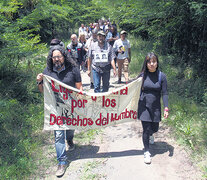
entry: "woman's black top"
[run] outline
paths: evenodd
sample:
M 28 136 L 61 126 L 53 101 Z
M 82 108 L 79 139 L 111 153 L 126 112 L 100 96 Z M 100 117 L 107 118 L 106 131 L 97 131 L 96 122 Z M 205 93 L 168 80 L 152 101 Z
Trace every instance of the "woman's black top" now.
M 161 78 L 159 82 L 159 70 L 155 71 L 157 72 L 151 72 L 147 71 L 146 74 L 145 78 L 142 80 L 144 81 L 143 84 L 141 91 L 140 97 L 138 105 L 138 119 L 142 121 L 155 122 L 157 122 L 161 121 L 161 102 L 160 104 L 161 94 L 162 96 L 164 107 L 168 107 L 168 101 L 167 82 L 166 76 L 165 74 L 161 72 L 160 78 Z M 143 73 L 139 76 L 143 77 Z

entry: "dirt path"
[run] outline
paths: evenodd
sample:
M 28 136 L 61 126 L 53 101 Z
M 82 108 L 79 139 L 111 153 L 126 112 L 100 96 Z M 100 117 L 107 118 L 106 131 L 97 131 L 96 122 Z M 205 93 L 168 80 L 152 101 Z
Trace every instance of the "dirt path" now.
M 187 154 L 182 148 L 178 146 L 175 142 L 169 135 L 170 129 L 161 124 L 159 132 L 155 134 L 155 144 L 150 146 L 152 157 L 152 162 L 150 165 L 146 165 L 143 160 L 143 146 L 141 136 L 142 130 L 140 121 L 134 121 L 103 129 L 90 144 L 83 143 L 78 145 L 75 150 L 71 152 L 67 152 L 70 164 L 64 176 L 60 178 L 56 178 L 55 173 L 57 164 L 55 160 L 56 156 L 53 141 L 49 142 L 44 148 L 46 149 L 48 162 L 46 173 L 41 171 L 42 177 L 41 179 L 46 179 L 83 180 L 87 179 L 102 180 L 177 180 L 194 180 L 201 179 L 201 175 L 197 169 L 191 164 Z M 86 74 L 82 74 L 83 79 L 84 89 L 89 90 L 89 79 Z M 111 80 L 111 89 L 115 88 L 117 79 L 112 77 Z

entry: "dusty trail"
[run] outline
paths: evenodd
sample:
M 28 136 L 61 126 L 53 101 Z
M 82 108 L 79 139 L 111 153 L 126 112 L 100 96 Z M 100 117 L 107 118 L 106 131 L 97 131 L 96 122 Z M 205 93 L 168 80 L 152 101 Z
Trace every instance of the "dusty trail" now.
M 170 138 L 169 133 L 170 129 L 161 124 L 159 132 L 155 134 L 155 144 L 151 146 L 152 162 L 150 165 L 146 165 L 143 160 L 143 146 L 141 137 L 142 133 L 141 123 L 138 121 L 134 121 L 113 126 L 102 129 L 102 133 L 98 134 L 94 141 L 89 144 L 78 145 L 75 150 L 71 152 L 67 152 L 70 164 L 69 165 L 64 176 L 60 178 L 56 178 L 55 174 L 56 168 L 56 162 L 53 161 L 47 168 L 46 174 L 42 172 L 42 179 L 46 179 L 83 180 L 87 179 L 102 180 L 176 180 L 194 180 L 201 179 L 201 176 L 198 170 L 193 167 L 186 152 L 182 148 L 178 146 L 172 138 Z M 84 89 L 89 90 L 89 77 L 87 77 L 86 73 L 82 74 Z M 49 144 L 51 150 L 53 147 L 52 153 L 48 156 L 49 160 L 53 159 L 54 161 L 56 154 L 52 140 Z M 116 84 L 117 78 L 111 77 L 111 89 L 115 88 Z M 47 148 L 48 144 L 44 147 Z

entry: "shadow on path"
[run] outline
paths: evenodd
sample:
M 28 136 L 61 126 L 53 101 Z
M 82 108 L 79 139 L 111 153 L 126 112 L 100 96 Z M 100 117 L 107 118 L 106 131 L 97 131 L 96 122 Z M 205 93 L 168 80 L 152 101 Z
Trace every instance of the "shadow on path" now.
M 165 142 L 163 142 L 159 141 L 161 142 L 156 142 L 152 145 L 150 145 L 151 155 L 153 157 L 158 154 L 163 154 L 167 152 L 169 152 L 169 155 L 167 156 L 172 157 L 174 153 L 174 147 L 169 144 Z
M 67 151 L 68 160 L 71 161 L 77 160 L 80 159 L 98 158 L 110 158 L 117 157 L 128 156 L 132 156 L 143 155 L 144 151 L 142 150 L 130 150 L 122 151 L 112 152 L 108 152 L 98 153 L 99 149 L 99 146 L 85 145 L 83 146 L 76 146 L 76 148 L 75 150 L 71 152 L 72 151 Z

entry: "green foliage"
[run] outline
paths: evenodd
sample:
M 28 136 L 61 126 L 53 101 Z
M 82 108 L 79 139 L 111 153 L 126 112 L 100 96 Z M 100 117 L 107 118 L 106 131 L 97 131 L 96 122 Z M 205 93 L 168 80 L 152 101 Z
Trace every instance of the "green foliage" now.
M 2 179 L 21 179 L 28 176 L 32 172 L 35 165 L 33 163 L 33 153 L 38 147 L 39 141 L 36 141 L 37 135 L 34 134 L 41 129 L 43 125 L 43 112 L 42 99 L 37 90 L 34 74 L 36 68 L 41 68 L 37 66 L 43 61 L 40 57 L 39 59 L 35 59 L 35 61 L 30 64 L 31 60 L 25 59 L 19 62 L 18 67 L 16 64 L 12 64 L 12 62 L 7 63 L 3 61 L 0 67 L 1 74 L 0 75 L 0 107 L 1 111 L 0 116 L 0 161 L 0 175 Z M 39 101 L 42 104 L 38 104 Z
M 5 99 L 1 97 L 0 100 L 0 107 L 1 111 L 0 118 L 0 142 L 1 146 L 0 151 L 0 174 L 2 179 L 20 179 L 25 176 L 26 176 L 33 171 L 34 164 L 32 162 L 32 155 L 33 151 L 37 148 L 38 143 L 33 136 L 35 131 L 41 127 L 42 123 L 39 122 L 43 114 L 39 113 L 43 107 L 38 105 L 39 106 L 30 105 L 28 108 L 26 104 L 21 103 L 14 99 L 10 100 Z
M 206 110 L 204 107 L 200 106 L 189 100 L 183 98 L 181 99 L 177 94 L 173 93 L 170 97 L 170 116 L 168 119 L 162 120 L 165 122 L 169 125 L 175 128 L 173 133 L 179 143 L 186 146 L 191 148 L 194 159 L 198 165 L 204 168 L 207 162 L 206 160 L 207 140 L 207 120 L 206 122 L 207 116 Z M 205 175 L 205 170 L 204 173 Z
M 129 66 L 130 72 L 130 74 L 134 77 L 138 76 L 138 75 L 141 71 L 142 66 L 145 58 L 146 54 L 152 50 L 152 46 L 153 46 L 151 42 L 149 41 L 143 41 L 141 38 L 133 36 L 134 35 L 129 35 L 128 37 L 130 41 L 131 47 L 131 61 Z
M 179 74 L 190 81 L 193 81 L 194 86 L 201 82 L 202 85 L 199 85 L 200 90 L 197 90 L 191 86 L 193 90 L 185 92 L 186 96 L 192 95 L 192 91 L 198 91 L 192 96 L 199 102 L 203 102 L 202 96 L 207 85 L 207 76 L 205 71 L 207 68 L 207 60 L 206 62 L 207 53 L 206 49 L 207 45 L 207 2 L 202 0 L 197 1 L 187 0 L 165 0 L 160 1 L 148 0 L 133 1 L 131 0 L 127 1 L 123 0 L 117 1 L 104 0 L 103 3 L 99 1 L 100 4 L 108 6 L 111 19 L 114 19 L 119 25 L 120 29 L 124 29 L 142 37 L 142 39 L 149 39 L 153 41 L 153 51 L 160 55 L 175 57 L 169 62 L 171 66 L 182 70 Z M 188 81 L 186 84 L 189 85 Z
M 80 178 L 82 180 L 93 180 L 100 179 L 104 177 L 105 176 L 101 174 L 96 172 L 93 172 L 93 169 L 97 168 L 97 167 L 102 165 L 105 160 L 104 159 L 102 160 L 96 160 L 90 161 L 84 164 L 83 170 L 82 174 Z
M 172 58 L 171 56 L 169 59 L 167 58 L 162 61 L 165 63 L 163 71 L 167 74 L 169 82 L 170 82 L 168 86 L 170 92 L 175 92 L 178 94 L 182 95 L 182 97 L 188 98 L 190 101 L 190 99 L 196 102 L 199 102 L 205 106 L 206 106 L 205 94 L 206 90 L 206 84 L 204 80 L 195 75 L 194 69 L 188 66 L 184 68 L 185 67 L 178 67 L 172 66 L 170 62 Z M 162 57 L 165 58 L 165 57 L 166 56 Z
M 203 178 L 205 178 L 206 180 L 207 176 L 207 167 L 206 165 L 203 169 L 204 173 Z
M 89 130 L 85 132 L 82 132 L 76 135 L 78 136 L 75 137 L 75 141 L 79 143 L 80 144 L 88 144 L 92 142 L 92 141 L 95 137 L 95 135 L 100 133 L 100 130 L 96 129 L 92 130 Z

